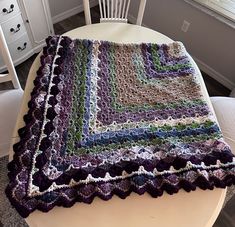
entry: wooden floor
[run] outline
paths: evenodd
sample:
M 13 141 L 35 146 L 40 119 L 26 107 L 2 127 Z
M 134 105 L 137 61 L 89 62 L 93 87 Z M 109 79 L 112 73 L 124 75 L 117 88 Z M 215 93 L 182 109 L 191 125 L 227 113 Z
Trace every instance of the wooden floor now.
M 234 195 L 231 200 L 227 203 L 225 207 L 220 213 L 220 214 L 215 223 L 213 226 L 214 227 L 235 227 L 235 195 Z
M 213 227 L 235 227 L 235 195 L 221 212 L 216 222 Z M 54 25 L 55 33 L 60 35 L 64 33 L 77 27 L 85 25 L 84 14 L 80 13 Z M 229 96 L 230 90 L 225 87 L 207 75 L 203 71 L 202 73 L 203 77 L 210 96 Z M 36 56 L 36 54 L 20 65 L 16 67 L 16 70 L 20 80 L 20 83 L 24 89 L 26 82 L 29 70 Z M 93 23 L 99 22 L 99 9 L 96 7 L 91 10 L 92 19 Z M 10 83 L 6 83 L 0 86 L 0 90 L 10 87 Z M 180 227 L 179 225 L 175 227 Z

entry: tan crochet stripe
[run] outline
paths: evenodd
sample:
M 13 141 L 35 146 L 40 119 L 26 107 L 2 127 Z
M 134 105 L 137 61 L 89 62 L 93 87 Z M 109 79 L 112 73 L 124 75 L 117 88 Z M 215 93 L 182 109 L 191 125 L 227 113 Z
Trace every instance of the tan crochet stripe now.
M 171 79 L 168 77 L 165 79 L 161 79 L 161 83 L 153 85 L 149 84 L 143 84 L 138 79 L 133 61 L 131 47 L 123 49 L 120 55 L 120 47 L 114 49 L 116 50 L 115 57 L 116 72 L 117 96 L 117 100 L 120 104 L 125 105 L 136 105 L 147 104 L 152 105 L 158 103 L 165 103 L 178 101 L 183 100 L 189 100 L 201 98 L 200 87 L 195 81 L 192 75 L 190 75 L 183 77 L 176 77 Z

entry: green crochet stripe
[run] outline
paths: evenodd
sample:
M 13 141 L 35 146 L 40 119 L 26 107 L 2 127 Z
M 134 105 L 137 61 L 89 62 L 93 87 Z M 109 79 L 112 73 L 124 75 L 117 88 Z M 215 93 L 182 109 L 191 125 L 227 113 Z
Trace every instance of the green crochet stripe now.
M 145 85 L 154 85 L 163 87 L 167 87 L 170 82 L 169 79 L 159 79 L 158 77 L 157 81 L 155 78 L 147 78 L 146 73 L 144 62 L 144 60 L 142 56 L 140 48 L 139 49 L 139 53 L 140 54 L 134 53 L 132 57 L 132 61 L 134 65 L 135 69 L 136 74 L 137 72 L 137 77 L 140 82 Z M 178 64 L 176 65 L 180 68 L 181 67 L 183 68 L 187 66 L 189 64 Z M 186 77 L 190 77 L 193 78 L 193 76 L 194 75 L 190 74 Z M 178 79 L 178 77 L 174 77 L 176 78 L 171 78 L 174 79 Z
M 160 58 L 157 52 L 158 46 L 157 48 L 157 44 L 152 44 L 150 48 L 151 48 L 152 55 L 154 66 L 157 70 L 162 71 L 162 70 L 165 71 L 169 71 L 181 69 L 190 67 L 191 68 L 192 68 L 192 64 L 191 63 L 183 64 L 178 64 L 170 66 L 163 66 L 161 63 Z
M 137 112 L 141 110 L 149 111 L 150 110 L 155 110 L 172 109 L 176 109 L 180 107 L 182 108 L 187 107 L 185 108 L 191 107 L 195 107 L 205 105 L 207 105 L 206 102 L 200 99 L 196 99 L 194 100 L 186 100 L 182 101 L 182 100 L 175 102 L 165 104 L 161 103 L 156 103 L 153 105 L 138 105 L 140 106 L 131 105 L 123 107 L 124 106 L 118 106 L 118 109 L 115 110 L 118 112 L 128 111 L 131 112 Z
M 151 125 L 150 128 L 151 131 L 155 131 L 159 130 L 166 131 L 170 131 L 174 129 L 176 129 L 178 131 L 182 131 L 188 128 L 188 129 L 192 129 L 203 128 L 208 129 L 215 125 L 216 125 L 216 123 L 212 121 L 208 120 L 203 123 L 200 123 L 194 122 L 191 124 L 184 124 L 180 123 L 174 126 L 168 125 L 167 124 L 163 126 L 159 127 L 156 127 Z
M 132 141 L 121 143 L 114 143 L 107 145 L 97 145 L 90 148 L 79 148 L 76 153 L 82 154 L 89 153 L 94 153 L 116 149 L 125 148 L 130 148 L 134 146 L 143 146 L 156 145 L 160 145 L 165 142 L 163 141 L 170 141 L 176 143 L 185 143 L 196 142 L 211 139 L 217 139 L 222 137 L 222 136 L 221 132 L 216 132 L 209 135 L 205 134 L 201 134 L 196 136 L 172 137 L 164 138 L 165 139 L 155 138 L 153 139 L 148 141 L 144 140 L 139 140 L 134 142 Z M 179 124 L 175 126 L 163 125 L 165 126 L 160 127 L 156 127 L 152 125 L 151 124 L 150 129 L 152 132 L 159 131 L 170 131 L 174 129 L 178 131 L 182 131 L 188 128 L 191 129 L 202 128 L 206 128 L 208 129 L 215 125 L 216 125 L 216 123 L 209 120 L 201 124 L 195 122 L 191 124 Z
M 143 147 L 150 146 L 159 146 L 167 143 L 174 144 L 186 144 L 196 142 L 205 142 L 206 140 L 213 139 L 217 140 L 218 139 L 222 138 L 222 137 L 221 133 L 216 132 L 218 133 L 211 134 L 208 138 L 208 135 L 187 136 L 181 138 L 177 137 L 170 137 L 167 139 L 162 140 L 164 139 L 155 138 L 151 140 L 148 141 L 144 140 L 139 140 L 138 142 L 134 142 L 128 141 L 129 142 L 120 143 L 110 144 L 106 146 L 100 146 L 98 145 L 94 147 L 90 148 L 79 148 L 77 152 L 75 152 L 81 154 L 96 153 L 100 153 L 100 152 L 116 150 L 121 149 L 130 149 L 135 146 L 145 146 Z
M 77 53 L 75 61 L 76 61 L 76 66 L 74 84 L 73 91 L 72 112 L 70 118 L 70 123 L 68 129 L 67 151 L 69 153 L 74 153 L 75 141 L 81 141 L 82 137 L 83 120 L 85 107 L 84 109 L 85 97 L 86 88 L 85 84 L 86 80 L 86 75 L 87 57 L 88 53 L 87 49 L 81 44 L 83 43 L 77 42 Z

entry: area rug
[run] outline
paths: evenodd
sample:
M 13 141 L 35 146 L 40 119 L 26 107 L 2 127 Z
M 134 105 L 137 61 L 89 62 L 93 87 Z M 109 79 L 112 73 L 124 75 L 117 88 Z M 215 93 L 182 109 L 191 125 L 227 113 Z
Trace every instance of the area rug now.
M 24 220 L 18 213 L 11 205 L 6 197 L 5 193 L 5 189 L 8 183 L 7 170 L 8 156 L 7 156 L 0 158 L 0 222 L 2 225 L 0 224 L 0 227 L 24 227 L 28 227 L 28 226 Z

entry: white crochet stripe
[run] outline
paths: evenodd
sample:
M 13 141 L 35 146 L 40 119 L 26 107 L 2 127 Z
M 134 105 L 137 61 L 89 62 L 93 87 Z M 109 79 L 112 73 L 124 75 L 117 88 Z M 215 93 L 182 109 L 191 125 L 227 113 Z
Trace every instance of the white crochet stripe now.
M 30 191 L 38 190 L 38 187 L 34 185 L 33 184 L 33 177 L 32 177 L 39 169 L 35 167 L 36 161 L 37 156 L 43 152 L 39 150 L 39 149 L 42 139 L 47 136 L 44 133 L 45 126 L 47 122 L 47 117 L 46 117 L 48 109 L 48 108 L 52 105 L 48 104 L 49 98 L 52 96 L 48 95 L 47 96 L 45 102 L 45 110 L 43 114 L 43 124 L 41 130 L 40 136 L 39 137 L 39 141 L 36 148 L 35 153 L 32 160 L 32 169 L 29 178 L 28 193 L 32 192 Z M 62 36 L 59 37 L 59 38 L 55 56 L 53 60 L 51 72 L 51 78 L 50 78 L 48 90 L 48 94 L 50 94 L 51 88 L 54 85 L 52 81 L 55 76 L 57 76 L 54 72 L 55 67 L 58 66 L 55 62 L 58 57 L 60 57 L 60 55 L 58 55 L 59 48 L 63 46 L 60 45 L 61 39 L 62 41 Z M 14 195 L 14 192 L 13 193 Z
M 174 119 L 171 117 L 165 120 L 157 120 L 145 122 L 127 122 L 120 124 L 118 124 L 115 122 L 107 126 L 100 127 L 96 127 L 96 133 L 99 133 L 106 132 L 108 129 L 112 131 L 117 131 L 125 129 L 131 129 L 136 128 L 137 125 L 140 128 L 160 127 L 161 127 L 165 125 L 174 127 L 178 125 L 179 123 L 183 125 L 188 125 L 193 123 L 197 123 L 199 124 L 204 123 L 209 120 L 210 120 L 213 122 L 215 122 L 215 118 L 214 118 L 213 114 L 209 113 L 208 115 L 196 117 L 192 118 L 192 117 L 176 119 Z
M 233 158 L 233 161 L 225 164 L 221 163 L 218 159 L 215 165 L 206 166 L 204 162 L 203 162 L 199 165 L 194 164 L 189 161 L 187 163 L 186 167 L 176 170 L 172 165 L 169 170 L 160 171 L 160 172 L 155 168 L 154 170 L 150 172 L 146 170 L 143 166 L 140 166 L 138 170 L 133 172 L 129 174 L 125 171 L 122 172 L 122 175 L 113 177 L 107 172 L 104 178 L 100 177 L 96 178 L 89 174 L 85 180 L 81 180 L 77 182 L 72 179 L 68 185 L 57 185 L 54 181 L 52 184 L 48 189 L 41 192 L 37 186 L 33 187 L 34 190 L 31 190 L 28 194 L 29 197 L 33 197 L 45 194 L 45 193 L 53 191 L 58 189 L 67 188 L 83 184 L 86 184 L 98 182 L 106 182 L 125 179 L 135 176 L 140 175 L 145 175 L 149 176 L 154 177 L 166 174 L 170 174 L 179 173 L 184 171 L 188 171 L 194 168 L 196 169 L 199 168 L 203 168 L 203 170 L 198 170 L 196 171 L 200 172 L 204 170 L 209 170 L 215 168 L 227 167 L 235 165 L 235 158 Z M 235 172 L 235 167 L 234 170 Z
M 97 108 L 97 96 L 98 98 L 97 91 L 98 89 L 97 82 L 99 78 L 98 75 L 99 69 L 98 65 L 100 60 L 99 60 L 98 56 L 100 53 L 99 48 L 99 44 L 96 40 L 93 45 L 92 51 L 91 66 L 91 88 L 90 101 L 90 110 L 89 125 L 92 129 L 96 127 L 97 111 L 96 106 Z

